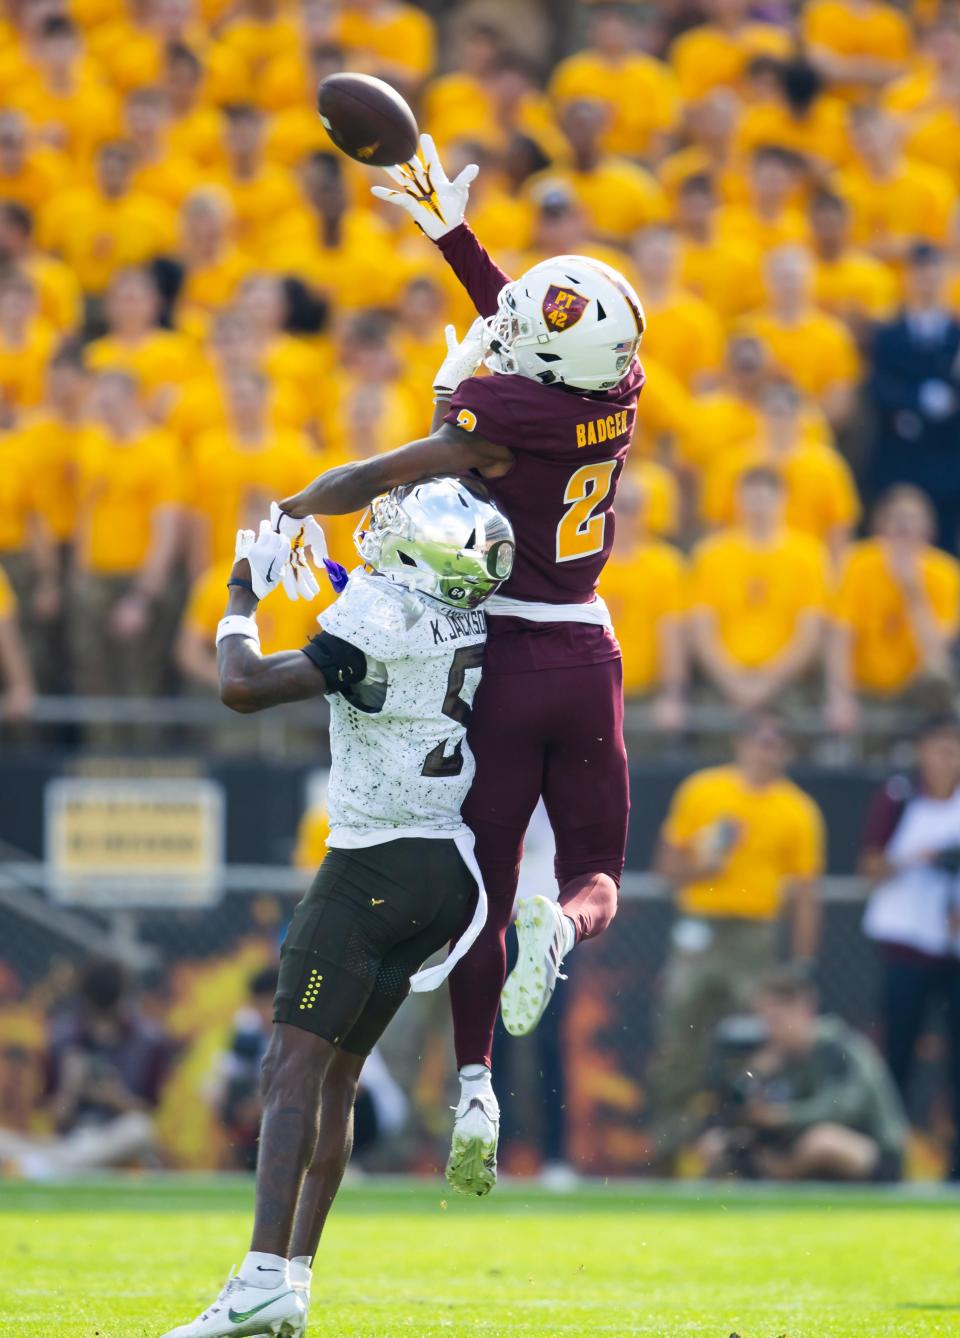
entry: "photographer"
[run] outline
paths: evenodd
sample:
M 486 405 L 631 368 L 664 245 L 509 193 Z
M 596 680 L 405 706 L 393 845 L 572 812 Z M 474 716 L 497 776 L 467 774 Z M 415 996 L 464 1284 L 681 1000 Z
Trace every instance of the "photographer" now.
M 738 1173 L 754 1179 L 892 1182 L 901 1179 L 906 1123 L 899 1098 L 881 1058 L 868 1040 L 835 1016 L 818 1017 L 816 991 L 804 974 L 785 967 L 764 978 L 757 992 L 754 1006 L 764 1039 L 760 1049 L 740 1065 L 739 1074 L 726 1093 L 726 1120 L 707 1130 L 698 1146 L 712 1174 Z
M 946 1042 L 955 1134 L 947 1178 L 960 1181 L 960 721 L 947 715 L 930 720 L 919 733 L 916 775 L 894 775 L 876 796 L 870 812 L 860 864 L 861 872 L 876 882 L 864 919 L 864 932 L 880 946 L 882 965 L 882 1001 L 887 1057 L 894 1080 L 906 1100 L 918 1042 L 935 1001 L 942 999 L 947 1007 Z

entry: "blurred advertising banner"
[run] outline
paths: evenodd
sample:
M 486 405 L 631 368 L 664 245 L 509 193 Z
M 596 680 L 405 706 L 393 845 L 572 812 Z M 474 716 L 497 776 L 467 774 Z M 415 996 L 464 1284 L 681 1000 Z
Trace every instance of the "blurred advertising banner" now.
M 48 893 L 59 902 L 99 907 L 176 906 L 202 907 L 215 903 L 221 896 L 224 859 L 224 795 L 219 783 L 203 779 L 123 779 L 73 778 L 51 780 L 45 787 L 45 855 Z

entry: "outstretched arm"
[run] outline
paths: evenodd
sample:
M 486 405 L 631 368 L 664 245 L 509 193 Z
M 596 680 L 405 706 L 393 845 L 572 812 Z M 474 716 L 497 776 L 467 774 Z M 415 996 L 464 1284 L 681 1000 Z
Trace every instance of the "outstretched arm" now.
M 513 462 L 513 456 L 508 448 L 484 440 L 471 433 L 444 423 L 430 436 L 387 453 L 339 466 L 322 474 L 300 492 L 281 501 L 281 508 L 295 517 L 348 514 L 366 506 L 372 498 L 403 484 L 438 475 L 458 475 L 474 470 L 486 477 L 497 477 L 508 471 Z
M 425 134 L 420 137 L 419 155 L 408 163 L 385 169 L 394 187 L 374 186 L 371 191 L 377 198 L 401 208 L 411 216 L 427 237 L 435 242 L 465 288 L 480 315 L 485 317 L 496 313 L 498 294 L 511 279 L 493 261 L 464 220 L 471 184 L 479 171 L 475 164 L 468 164 L 452 182 L 448 177 L 431 136 Z
M 309 699 L 326 694 L 328 688 L 324 674 L 301 650 L 287 651 L 267 656 L 261 654 L 258 642 L 238 632 L 225 638 L 218 644 L 217 655 L 221 701 L 231 709 L 240 713 L 251 713 L 276 705 Z M 230 586 L 226 614 L 253 617 L 259 601 L 252 591 Z M 246 559 L 241 559 L 232 568 L 231 579 L 250 580 L 250 567 Z

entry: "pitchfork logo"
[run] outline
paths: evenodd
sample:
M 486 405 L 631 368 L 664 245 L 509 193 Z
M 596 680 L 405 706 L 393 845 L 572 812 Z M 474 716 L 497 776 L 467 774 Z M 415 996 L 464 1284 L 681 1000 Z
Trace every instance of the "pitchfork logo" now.
M 571 328 L 581 319 L 590 299 L 571 290 L 553 284 L 548 290 L 544 299 L 542 309 L 545 321 L 550 329 L 561 332 Z

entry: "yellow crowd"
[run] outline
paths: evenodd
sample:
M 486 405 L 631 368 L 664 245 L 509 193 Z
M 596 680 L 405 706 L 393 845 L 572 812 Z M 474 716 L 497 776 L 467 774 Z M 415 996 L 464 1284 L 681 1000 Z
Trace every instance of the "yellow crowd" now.
M 901 8 L 881 0 L 815 0 L 772 22 L 755 20 L 745 0 L 703 0 L 687 29 L 669 33 L 637 4 L 584 4 L 584 45 L 550 70 L 496 23 L 458 18 L 439 31 L 423 8 L 388 0 L 18 0 L 0 23 L 0 561 L 0 628 L 12 622 L 16 600 L 42 686 L 52 620 L 77 624 L 69 682 L 85 690 L 157 690 L 164 678 L 154 646 L 112 683 L 88 629 L 99 621 L 116 643 L 147 645 L 146 626 L 163 629 L 186 677 L 211 682 L 211 647 L 237 526 L 326 466 L 396 446 L 426 431 L 446 320 L 464 328 L 473 313 L 437 252 L 397 213 L 369 196 L 376 174 L 335 153 L 315 112 L 317 82 L 339 68 L 387 77 L 412 101 L 450 171 L 479 162 L 468 218 L 482 240 L 511 274 L 552 253 L 589 251 L 623 270 L 639 290 L 649 321 L 642 352 L 647 375 L 614 556 L 602 582 L 625 652 L 628 693 L 652 697 L 665 725 L 680 724 L 696 671 L 728 703 L 758 705 L 823 671 L 829 715 L 838 729 L 852 725 L 858 692 L 894 698 L 921 676 L 942 675 L 960 616 L 960 568 L 932 547 L 923 497 L 901 495 L 871 539 L 853 541 L 863 512 L 852 471 L 836 441 L 855 430 L 865 331 L 898 309 L 914 244 L 941 246 L 950 266 L 949 301 L 960 311 L 960 26 L 936 0 Z M 268 651 L 304 635 L 304 614 L 279 602 L 263 631 Z M 350 561 L 352 519 L 331 525 L 333 555 Z

